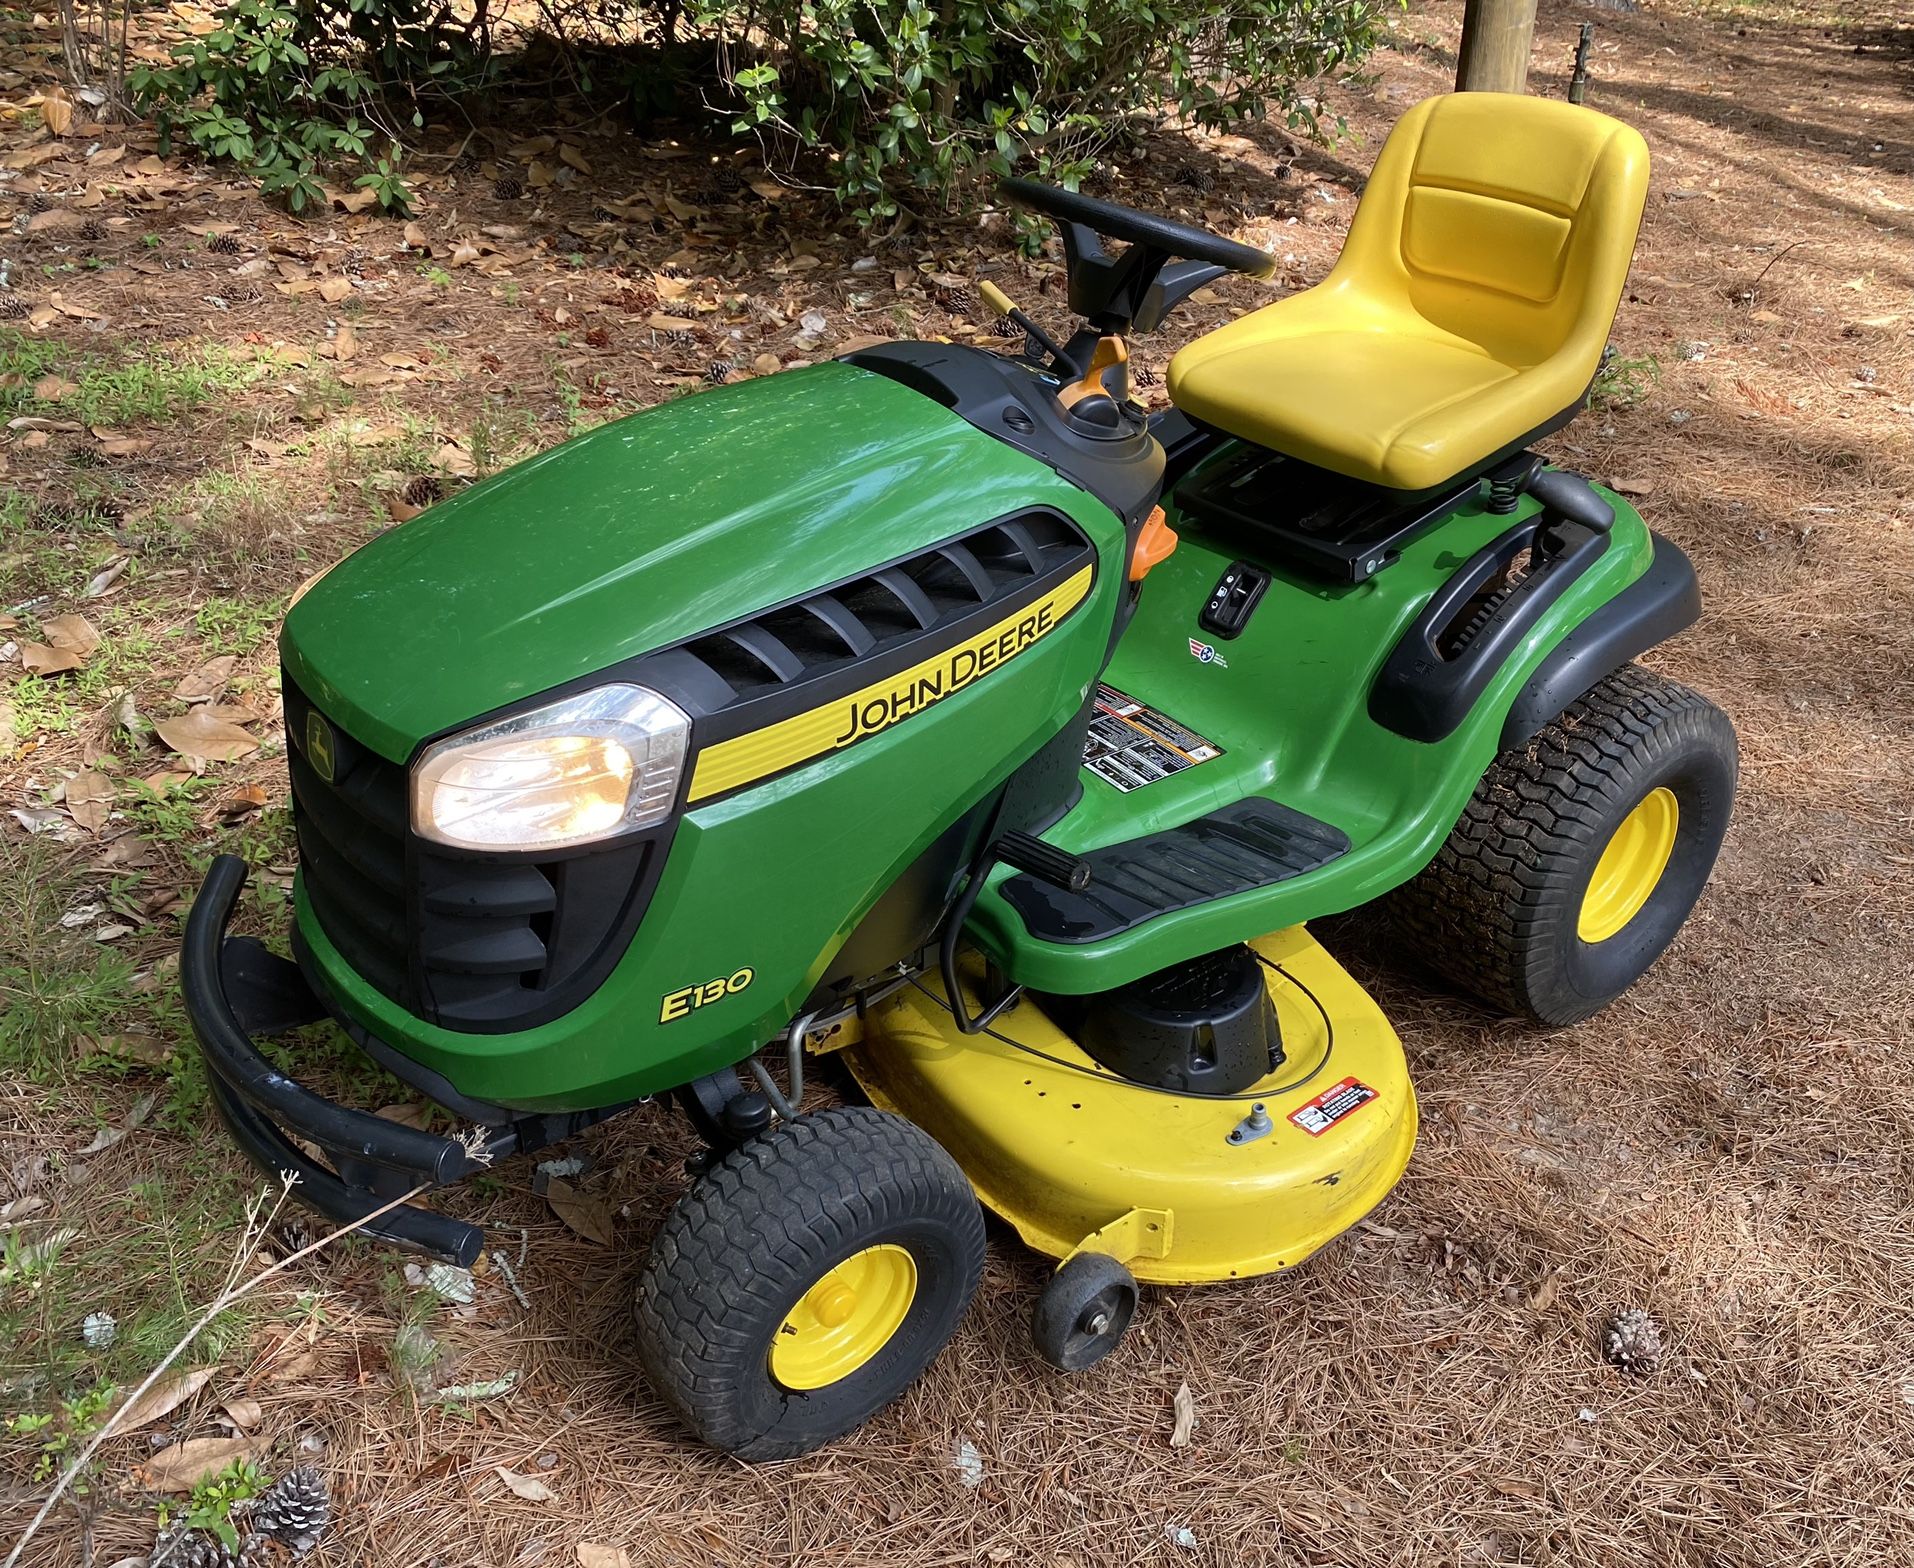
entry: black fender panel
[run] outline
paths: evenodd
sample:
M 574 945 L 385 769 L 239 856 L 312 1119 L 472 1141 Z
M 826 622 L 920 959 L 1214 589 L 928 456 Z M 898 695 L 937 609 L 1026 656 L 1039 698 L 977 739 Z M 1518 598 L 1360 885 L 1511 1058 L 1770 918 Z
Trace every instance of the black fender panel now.
M 1516 749 L 1606 676 L 1640 654 L 1680 633 L 1700 618 L 1701 596 L 1696 574 L 1687 553 L 1665 537 L 1654 534 L 1652 562 L 1646 572 L 1563 638 L 1518 692 L 1502 729 L 1502 750 Z

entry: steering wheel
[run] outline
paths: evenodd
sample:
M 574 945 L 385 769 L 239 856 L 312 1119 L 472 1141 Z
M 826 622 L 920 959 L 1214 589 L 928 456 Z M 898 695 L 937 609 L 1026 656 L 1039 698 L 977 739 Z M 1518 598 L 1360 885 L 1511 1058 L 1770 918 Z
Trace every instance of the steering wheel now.
M 1230 271 L 1266 279 L 1275 269 L 1275 258 L 1266 252 L 1195 227 L 1024 178 L 1002 180 L 999 188 L 1011 201 L 1057 219 L 1066 255 L 1070 306 L 1098 336 L 1153 331 L 1173 307 L 1201 287 Z M 1127 250 L 1114 259 L 1103 251 L 1099 234 L 1127 242 Z
M 1269 277 L 1276 267 L 1275 257 L 1263 250 L 1178 222 L 1026 178 L 1011 178 L 1001 181 L 999 188 L 1011 201 L 1071 226 L 1156 251 L 1162 260 L 1179 257 L 1261 279 Z M 1065 229 L 1066 249 L 1070 248 L 1069 228 Z

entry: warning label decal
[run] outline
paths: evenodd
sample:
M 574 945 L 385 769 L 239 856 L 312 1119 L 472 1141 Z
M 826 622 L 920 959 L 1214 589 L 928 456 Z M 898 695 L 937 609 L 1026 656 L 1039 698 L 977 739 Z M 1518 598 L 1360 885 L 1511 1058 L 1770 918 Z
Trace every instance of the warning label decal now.
M 1353 1078 L 1346 1079 L 1290 1113 L 1288 1120 L 1312 1136 L 1320 1136 L 1337 1122 L 1378 1097 L 1377 1091 Z
M 1099 683 L 1095 699 L 1095 712 L 1085 745 L 1084 766 L 1120 791 L 1128 792 L 1222 755 L 1224 750 L 1166 715 L 1109 686 Z

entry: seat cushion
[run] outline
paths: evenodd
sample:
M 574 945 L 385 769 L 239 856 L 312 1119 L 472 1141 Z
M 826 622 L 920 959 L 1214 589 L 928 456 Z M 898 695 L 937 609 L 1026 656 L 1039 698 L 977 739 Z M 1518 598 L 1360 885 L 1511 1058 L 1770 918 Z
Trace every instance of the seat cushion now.
M 1515 379 L 1517 373 L 1474 348 L 1435 336 L 1383 331 L 1313 331 L 1291 336 L 1255 335 L 1232 347 L 1227 328 L 1202 342 L 1209 351 L 1195 368 L 1171 375 L 1175 404 L 1193 417 L 1326 469 L 1393 488 L 1416 490 L 1434 487 L 1482 455 L 1519 438 L 1542 421 L 1521 424 L 1522 412 L 1511 409 L 1516 425 L 1503 440 L 1482 432 L 1475 411 L 1479 396 Z

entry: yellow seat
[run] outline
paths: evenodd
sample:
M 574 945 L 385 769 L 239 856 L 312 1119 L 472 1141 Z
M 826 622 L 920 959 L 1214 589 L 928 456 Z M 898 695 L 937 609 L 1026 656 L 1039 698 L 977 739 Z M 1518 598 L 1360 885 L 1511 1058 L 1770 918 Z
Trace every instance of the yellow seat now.
M 1495 93 L 1467 93 L 1427 99 L 1402 117 L 1381 152 L 1337 264 L 1320 285 L 1249 314 L 1185 346 L 1169 365 L 1171 399 L 1187 414 L 1226 432 L 1338 473 L 1401 490 L 1429 489 L 1523 442 L 1575 409 L 1598 368 L 1629 265 L 1646 195 L 1649 153 L 1636 130 L 1583 106 Z

